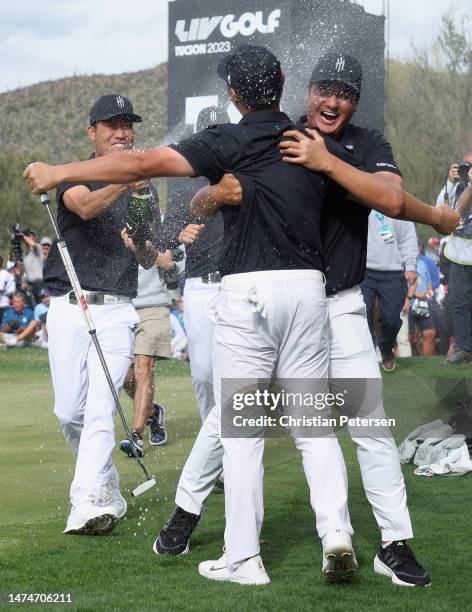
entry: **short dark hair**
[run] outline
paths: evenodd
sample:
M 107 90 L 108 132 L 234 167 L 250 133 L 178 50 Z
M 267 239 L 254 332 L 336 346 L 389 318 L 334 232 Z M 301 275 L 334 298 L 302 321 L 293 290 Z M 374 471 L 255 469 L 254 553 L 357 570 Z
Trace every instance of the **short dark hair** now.
M 221 60 L 217 70 L 219 76 L 224 79 L 228 87 L 234 90 L 242 104 L 247 108 L 254 111 L 267 109 L 279 104 L 283 90 L 284 80 L 280 62 L 274 54 L 267 48 L 255 45 L 242 45 L 231 55 L 225 57 Z
M 259 95 L 241 93 L 235 90 L 242 104 L 253 111 L 261 111 L 279 105 L 282 96 L 284 83 L 282 81 L 269 96 L 262 93 Z

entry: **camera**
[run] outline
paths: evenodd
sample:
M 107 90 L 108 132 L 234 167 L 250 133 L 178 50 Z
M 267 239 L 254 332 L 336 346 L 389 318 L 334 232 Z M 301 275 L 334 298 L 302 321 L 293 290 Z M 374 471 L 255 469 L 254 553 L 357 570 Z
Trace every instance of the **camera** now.
M 457 172 L 458 172 L 459 180 L 464 183 L 467 184 L 469 181 L 469 172 L 472 167 L 472 163 L 467 163 L 467 162 L 460 165 L 459 166 Z
M 11 332 L 14 332 L 19 330 L 20 329 L 20 325 L 19 321 L 13 320 L 9 322 L 9 328 Z
M 10 233 L 11 255 L 11 259 L 16 262 L 23 262 L 22 243 L 24 236 L 29 236 L 34 235 L 34 231 L 28 228 L 22 228 L 18 222 L 11 227 Z
M 16 262 L 21 262 L 23 258 L 22 255 L 22 251 L 23 231 L 19 223 L 12 226 L 10 233 L 11 255 L 11 259 Z

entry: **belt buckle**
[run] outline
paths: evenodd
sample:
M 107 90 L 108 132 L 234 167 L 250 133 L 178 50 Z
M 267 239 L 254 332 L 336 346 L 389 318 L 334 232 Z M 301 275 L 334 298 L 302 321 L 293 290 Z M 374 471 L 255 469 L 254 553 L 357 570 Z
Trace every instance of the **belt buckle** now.
M 103 294 L 103 305 L 108 305 L 117 303 L 117 297 L 112 295 Z
M 221 277 L 219 271 L 215 271 L 208 274 L 204 276 L 202 276 L 202 282 L 206 284 L 213 283 L 217 283 L 221 282 Z

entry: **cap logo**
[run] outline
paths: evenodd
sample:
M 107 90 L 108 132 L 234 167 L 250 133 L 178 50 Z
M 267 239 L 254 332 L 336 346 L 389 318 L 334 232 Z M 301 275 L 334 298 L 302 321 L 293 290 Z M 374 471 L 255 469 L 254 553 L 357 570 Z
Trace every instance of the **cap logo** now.
M 125 102 L 122 96 L 117 96 L 116 99 L 116 103 L 119 108 L 123 109 L 125 105 Z
M 335 67 L 338 72 L 341 72 L 343 69 L 344 71 L 345 64 L 345 60 L 343 56 L 342 55 L 338 57 L 336 61 Z
M 210 112 L 210 122 L 212 123 L 216 123 L 217 121 L 217 114 L 215 109 L 212 109 Z

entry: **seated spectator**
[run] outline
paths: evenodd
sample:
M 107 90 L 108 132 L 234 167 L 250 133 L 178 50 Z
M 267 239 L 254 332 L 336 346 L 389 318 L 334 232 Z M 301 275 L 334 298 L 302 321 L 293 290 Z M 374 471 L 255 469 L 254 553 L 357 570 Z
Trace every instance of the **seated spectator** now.
M 26 341 L 38 341 L 37 332 L 40 328 L 40 323 L 34 319 L 34 315 L 33 311 L 25 306 L 25 300 L 22 293 L 17 292 L 13 295 L 12 302 L 12 306 L 7 309 L 4 314 L 0 336 L 0 342 L 8 346 L 23 346 Z
M 34 308 L 34 320 L 38 323 L 39 327 L 36 333 L 38 339 L 33 345 L 38 346 L 42 348 L 48 348 L 47 341 L 47 324 L 46 326 L 47 313 L 49 308 L 51 296 L 49 292 L 45 287 L 38 292 L 38 297 L 40 301 Z
M 430 302 L 434 295 L 431 279 L 428 268 L 425 262 L 419 258 L 417 262 L 416 281 L 409 289 L 407 299 L 410 303 L 409 314 L 409 331 L 411 346 L 416 349 L 417 354 L 422 355 L 429 356 L 434 354 L 436 335 Z
M 0 255 L 0 326 L 3 318 L 4 311 L 10 307 L 10 297 L 14 294 L 16 289 L 14 276 L 10 273 L 8 269 L 3 269 L 3 260 Z

